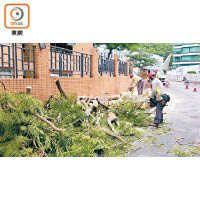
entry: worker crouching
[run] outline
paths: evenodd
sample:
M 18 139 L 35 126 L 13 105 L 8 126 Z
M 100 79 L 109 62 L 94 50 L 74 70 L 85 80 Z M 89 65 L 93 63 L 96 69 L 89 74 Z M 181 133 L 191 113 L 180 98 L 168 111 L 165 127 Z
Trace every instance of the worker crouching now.
M 156 106 L 156 115 L 154 119 L 154 124 L 151 124 L 157 127 L 159 126 L 159 124 L 163 122 L 163 109 L 166 105 L 166 103 L 170 101 L 170 96 L 166 94 L 163 94 L 163 85 L 161 81 L 156 77 L 156 74 L 152 74 L 150 77 L 150 78 L 152 81 L 152 93 L 150 101 L 150 105 L 153 107 L 154 106 Z
M 143 95 L 144 83 L 143 79 L 139 76 L 135 75 L 131 75 L 130 78 L 132 78 L 132 79 L 129 89 L 134 89 L 134 83 L 137 87 L 138 95 Z

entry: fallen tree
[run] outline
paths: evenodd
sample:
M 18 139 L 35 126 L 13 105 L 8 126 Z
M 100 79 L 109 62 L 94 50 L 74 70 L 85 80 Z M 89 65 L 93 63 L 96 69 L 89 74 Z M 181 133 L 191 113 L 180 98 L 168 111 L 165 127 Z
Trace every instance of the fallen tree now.
M 12 93 L 5 91 L 0 94 L 0 156 L 124 156 L 131 147 L 132 141 L 140 137 L 137 127 L 147 127 L 152 118 L 144 112 L 147 112 L 143 105 L 149 103 L 146 97 L 137 97 L 125 94 L 111 97 L 75 97 L 71 96 L 67 97 L 63 91 L 60 84 L 60 95 L 50 97 L 45 104 L 33 98 L 29 95 L 18 93 Z

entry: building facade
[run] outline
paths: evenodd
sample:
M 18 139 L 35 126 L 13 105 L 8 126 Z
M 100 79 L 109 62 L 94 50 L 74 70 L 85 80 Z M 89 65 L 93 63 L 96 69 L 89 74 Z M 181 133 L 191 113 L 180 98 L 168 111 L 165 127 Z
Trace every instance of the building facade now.
M 200 44 L 196 43 L 176 43 L 174 44 L 173 55 L 173 59 L 172 68 L 175 69 L 179 67 L 184 67 L 200 65 Z
M 114 54 L 113 59 L 110 59 L 100 56 L 96 48 L 94 48 L 92 43 L 78 43 L 74 44 L 64 43 L 28 43 L 24 44 L 18 43 L 5 44 L 0 43 L 0 91 L 4 90 L 4 87 L 11 92 L 26 92 L 26 88 L 32 88 L 32 95 L 36 98 L 45 101 L 52 95 L 58 94 L 59 92 L 56 86 L 55 81 L 59 78 L 63 89 L 67 95 L 72 95 L 74 94 L 82 96 L 108 96 L 116 94 L 119 94 L 127 89 L 131 81 L 129 75 L 133 70 L 133 63 L 127 60 L 126 62 L 119 60 L 118 56 Z

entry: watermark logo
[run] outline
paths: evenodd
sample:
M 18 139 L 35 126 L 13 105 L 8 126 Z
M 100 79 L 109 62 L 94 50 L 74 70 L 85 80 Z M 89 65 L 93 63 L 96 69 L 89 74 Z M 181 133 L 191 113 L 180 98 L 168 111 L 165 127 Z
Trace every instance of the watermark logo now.
M 24 15 L 24 11 L 19 7 L 15 7 L 11 10 L 10 15 L 12 19 L 12 20 L 17 21 L 19 21 L 23 19 Z
M 6 28 L 11 29 L 27 29 L 30 25 L 30 6 L 27 4 L 6 4 L 4 8 L 4 24 Z

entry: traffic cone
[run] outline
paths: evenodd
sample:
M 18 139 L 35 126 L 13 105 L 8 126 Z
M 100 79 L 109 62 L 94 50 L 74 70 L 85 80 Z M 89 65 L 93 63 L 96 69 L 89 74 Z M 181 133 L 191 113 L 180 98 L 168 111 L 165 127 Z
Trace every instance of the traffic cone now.
M 189 89 L 188 85 L 187 84 L 185 89 Z
M 193 92 L 197 92 L 197 88 L 195 86 Z
M 166 84 L 166 88 L 170 87 L 169 86 L 169 82 L 167 80 Z

